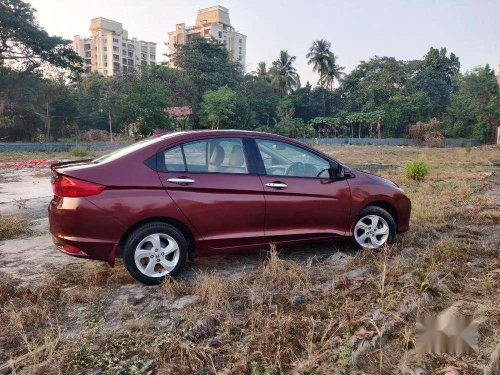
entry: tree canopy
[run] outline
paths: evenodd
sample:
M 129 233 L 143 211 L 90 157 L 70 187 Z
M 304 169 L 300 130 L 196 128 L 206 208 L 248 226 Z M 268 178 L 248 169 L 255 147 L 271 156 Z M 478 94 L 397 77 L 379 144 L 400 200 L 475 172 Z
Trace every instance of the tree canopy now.
M 0 67 L 5 66 L 13 67 L 26 72 L 32 72 L 41 67 L 44 62 L 59 68 L 70 69 L 76 72 L 80 71 L 81 59 L 73 50 L 70 45 L 70 41 L 56 36 L 51 36 L 38 25 L 35 16 L 35 11 L 30 4 L 21 0 L 1 0 L 0 5 Z
M 361 62 L 348 74 L 344 74 L 338 58 L 331 50 L 331 43 L 323 39 L 314 40 L 309 50 L 304 52 L 313 70 L 319 74 L 318 85 L 314 87 L 308 82 L 302 87 L 295 65 L 297 57 L 282 49 L 272 63 L 259 62 L 254 72 L 246 74 L 238 63 L 231 60 L 224 45 L 212 40 L 194 37 L 185 44 L 176 46 L 176 53 L 170 57 L 176 68 L 160 65 L 143 67 L 134 74 L 107 77 L 94 73 L 85 76 L 79 70 L 77 57 L 64 39 L 49 35 L 37 24 L 34 10 L 23 0 L 4 0 L 0 4 L 0 141 L 76 139 L 89 130 L 119 132 L 140 137 L 148 136 L 158 129 L 165 131 L 183 129 L 222 128 L 253 129 L 293 136 L 380 137 L 409 137 L 411 124 L 428 123 L 432 118 L 433 129 L 449 137 L 465 137 L 492 141 L 500 121 L 500 97 L 494 71 L 487 65 L 462 74 L 458 57 L 444 48 L 430 48 L 420 59 L 405 61 L 388 56 L 376 56 Z M 48 64 L 57 67 L 60 74 L 41 75 Z M 176 117 L 176 108 L 189 115 Z

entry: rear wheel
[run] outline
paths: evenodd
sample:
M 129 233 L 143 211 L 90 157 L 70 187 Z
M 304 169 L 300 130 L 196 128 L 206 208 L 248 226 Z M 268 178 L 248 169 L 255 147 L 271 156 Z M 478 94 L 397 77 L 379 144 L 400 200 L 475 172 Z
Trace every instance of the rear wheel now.
M 171 225 L 165 223 L 157 222 L 145 224 L 136 229 L 131 233 L 126 242 L 123 257 L 124 263 L 129 273 L 137 280 L 145 284 L 152 285 L 161 283 L 167 275 L 174 277 L 179 273 L 185 262 L 187 255 L 188 244 L 184 236 L 178 229 Z
M 363 249 L 379 249 L 385 245 L 393 242 L 396 235 L 396 225 L 394 219 L 388 212 L 381 208 L 376 206 L 368 206 L 362 210 L 355 223 L 353 237 L 354 242 L 357 247 Z

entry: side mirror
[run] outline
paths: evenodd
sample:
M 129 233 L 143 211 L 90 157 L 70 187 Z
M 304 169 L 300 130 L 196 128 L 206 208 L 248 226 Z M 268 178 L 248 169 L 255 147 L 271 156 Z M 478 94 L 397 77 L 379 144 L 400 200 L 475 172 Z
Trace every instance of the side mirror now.
M 339 164 L 335 171 L 334 178 L 339 179 L 343 179 L 345 176 L 345 168 L 341 165 Z
M 336 168 L 332 167 L 331 169 L 330 167 L 330 178 L 336 180 L 343 179 L 348 176 L 350 176 L 352 172 L 350 168 L 344 166 L 339 164 Z

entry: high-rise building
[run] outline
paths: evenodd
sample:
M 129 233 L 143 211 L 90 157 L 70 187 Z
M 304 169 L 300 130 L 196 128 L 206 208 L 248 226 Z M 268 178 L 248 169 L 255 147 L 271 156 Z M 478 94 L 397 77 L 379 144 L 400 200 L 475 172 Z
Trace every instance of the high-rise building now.
M 218 5 L 198 10 L 195 26 L 186 27 L 184 23 L 177 24 L 175 30 L 168 33 L 168 43 L 169 55 L 172 56 L 176 51 L 176 45 L 182 45 L 189 41 L 195 35 L 208 39 L 213 39 L 225 45 L 229 53 L 231 59 L 240 63 L 243 68 L 245 67 L 246 51 L 246 35 L 240 33 L 231 25 L 229 15 L 229 9 Z
M 90 25 L 91 36 L 87 38 L 82 38 L 78 35 L 74 36 L 73 46 L 74 50 L 84 59 L 84 68 L 86 73 L 95 72 L 99 72 L 105 76 L 132 73 L 144 66 L 156 63 L 156 43 L 139 40 L 135 38 L 129 39 L 128 33 L 123 27 L 121 23 L 100 17 L 91 20 L 91 27 Z

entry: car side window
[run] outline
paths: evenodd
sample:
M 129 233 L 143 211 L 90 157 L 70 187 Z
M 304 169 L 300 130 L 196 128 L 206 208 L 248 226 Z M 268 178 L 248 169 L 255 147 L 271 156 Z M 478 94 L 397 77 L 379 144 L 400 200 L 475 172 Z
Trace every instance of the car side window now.
M 164 152 L 164 158 L 165 166 L 168 171 L 185 171 L 185 166 L 183 157 L 182 148 L 179 146 L 168 150 Z
M 330 163 L 326 160 L 302 148 L 282 142 L 270 140 L 264 140 L 258 139 L 256 142 L 265 166 L 266 174 L 272 176 L 308 177 L 309 178 L 330 178 L 329 173 Z
M 210 173 L 223 173 L 248 174 L 248 166 L 241 138 L 213 138 L 190 142 L 186 143 L 163 152 L 165 161 L 165 167 L 167 171 L 207 172 Z

